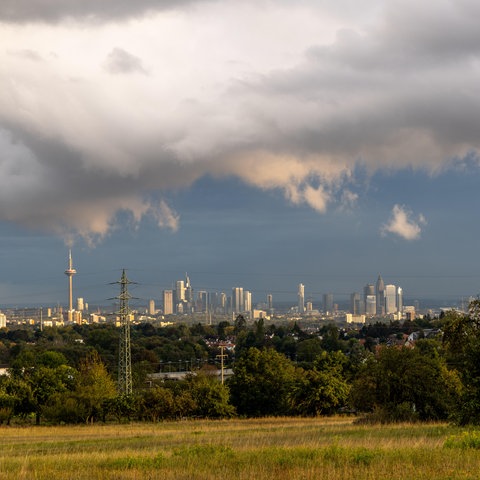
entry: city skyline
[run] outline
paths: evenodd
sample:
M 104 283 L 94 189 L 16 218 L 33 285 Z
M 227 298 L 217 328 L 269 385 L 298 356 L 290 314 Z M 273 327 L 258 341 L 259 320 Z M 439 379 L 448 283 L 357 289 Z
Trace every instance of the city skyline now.
M 305 303 L 310 291 L 320 303 L 328 291 L 347 300 L 381 273 L 387 284 L 401 285 L 406 298 L 433 299 L 449 304 L 480 293 L 480 271 L 477 260 L 480 224 L 477 220 L 480 201 L 480 69 L 479 6 L 472 0 L 458 2 L 368 1 L 232 1 L 189 0 L 184 2 L 49 2 L 48 8 L 20 0 L 1 3 L 0 7 L 0 305 L 65 303 L 65 251 L 72 247 L 77 272 L 73 280 L 79 296 L 101 304 L 117 294 L 109 284 L 118 280 L 124 267 L 141 285 L 142 299 L 156 298 L 187 270 L 199 290 L 228 290 L 243 284 L 256 297 L 270 294 L 297 303 L 298 283 L 305 284 Z

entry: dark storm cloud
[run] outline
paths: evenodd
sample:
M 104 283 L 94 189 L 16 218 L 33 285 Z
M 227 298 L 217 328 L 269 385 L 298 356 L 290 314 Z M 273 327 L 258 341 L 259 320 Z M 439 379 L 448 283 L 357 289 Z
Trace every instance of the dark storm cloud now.
M 480 69 L 480 36 L 475 26 L 476 3 L 438 1 L 433 8 L 411 1 L 392 1 L 380 8 L 373 2 L 361 5 L 374 11 L 363 24 L 352 23 L 353 14 L 340 22 L 335 38 L 318 40 L 316 32 L 305 39 L 302 53 L 292 52 L 281 35 L 289 24 L 288 10 L 277 11 L 276 3 L 262 2 L 262 9 L 252 2 L 248 10 L 240 10 L 236 2 L 212 3 L 178 17 L 118 26 L 97 26 L 90 31 L 95 39 L 86 38 L 85 28 L 63 30 L 70 46 L 53 59 L 47 55 L 58 44 L 49 40 L 40 55 L 47 60 L 32 65 L 32 56 L 8 58 L 0 66 L 0 139 L 2 146 L 0 189 L 0 216 L 11 221 L 68 230 L 73 228 L 82 235 L 104 235 L 112 226 L 117 211 L 128 210 L 136 221 L 150 212 L 160 224 L 175 227 L 177 216 L 163 203 L 155 207 L 150 199 L 161 192 L 189 186 L 201 176 L 236 177 L 262 189 L 280 189 L 292 204 L 305 203 L 322 213 L 337 199 L 351 207 L 358 195 L 350 189 L 357 164 L 366 165 L 369 170 L 415 168 L 433 172 L 480 149 Z M 5 2 L 0 8 L 3 18 L 30 19 L 57 20 L 65 16 L 115 18 L 145 11 L 159 2 L 51 2 Z M 254 7 L 268 19 L 273 12 L 285 27 L 279 30 L 274 22 L 268 35 L 279 37 L 274 43 L 263 30 L 255 38 L 251 31 L 232 28 L 249 20 Z M 36 26 L 24 27 L 27 46 L 33 29 L 49 39 L 64 27 Z M 269 66 L 271 44 L 281 50 L 274 67 Z M 399 209 L 393 225 L 408 225 L 413 213 L 404 220 Z M 318 16 L 318 30 L 332 20 Z M 262 47 L 265 37 L 268 48 L 254 48 L 252 37 Z M 282 8 L 293 8 L 294 3 L 282 2 Z M 171 7 L 175 3 L 163 2 L 159 8 Z M 12 33 L 10 49 L 18 42 Z M 303 1 L 314 11 L 316 4 Z M 150 75 L 119 75 L 146 72 Z M 17 51 L 29 51 L 23 44 Z M 396 234 L 403 229 L 391 227 Z
M 1 0 L 0 5 L 0 21 L 11 22 L 50 22 L 55 23 L 66 18 L 72 18 L 81 20 L 108 21 L 141 16 L 152 11 L 159 11 L 182 6 L 199 0 L 92 0 Z

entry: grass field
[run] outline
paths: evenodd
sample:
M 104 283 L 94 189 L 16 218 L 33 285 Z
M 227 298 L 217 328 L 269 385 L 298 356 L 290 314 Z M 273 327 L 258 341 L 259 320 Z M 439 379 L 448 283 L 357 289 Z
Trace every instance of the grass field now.
M 480 470 L 480 434 L 473 430 L 467 431 L 444 424 L 373 426 L 354 425 L 351 418 L 324 418 L 314 419 L 279 418 L 273 419 L 213 421 L 189 421 L 147 424 L 44 427 L 1 427 L 0 479 L 38 479 L 43 480 L 66 479 L 212 479 L 276 480 L 309 479 L 478 479 Z

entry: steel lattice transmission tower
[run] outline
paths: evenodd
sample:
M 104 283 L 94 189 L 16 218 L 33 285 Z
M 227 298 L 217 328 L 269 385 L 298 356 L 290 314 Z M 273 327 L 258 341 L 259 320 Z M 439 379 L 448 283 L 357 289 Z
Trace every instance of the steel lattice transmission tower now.
M 121 330 L 119 344 L 118 382 L 118 390 L 121 395 L 128 395 L 132 394 L 132 380 L 131 357 L 130 312 L 128 300 L 132 298 L 128 292 L 128 285 L 134 283 L 128 280 L 124 269 L 120 281 L 115 283 L 120 285 L 120 294 L 117 298 L 120 303 L 120 307 L 117 313 L 120 318 L 120 326 Z

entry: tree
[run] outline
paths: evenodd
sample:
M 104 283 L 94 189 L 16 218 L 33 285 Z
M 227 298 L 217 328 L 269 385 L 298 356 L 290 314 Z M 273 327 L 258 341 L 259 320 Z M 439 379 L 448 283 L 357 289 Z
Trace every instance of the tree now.
M 289 395 L 289 399 L 291 403 L 293 411 L 305 416 L 315 416 L 325 414 L 331 414 L 338 410 L 338 408 L 344 405 L 348 397 L 350 389 L 344 374 L 344 367 L 348 361 L 345 355 L 340 352 L 331 353 L 323 352 L 317 358 L 314 364 L 314 368 L 306 371 L 301 375 L 299 375 Z
M 115 383 L 110 376 L 96 351 L 92 351 L 89 355 L 80 362 L 78 381 L 72 396 L 75 400 L 77 405 L 78 416 L 86 423 L 90 422 L 92 423 L 100 418 L 104 418 L 106 412 L 105 407 L 107 402 L 112 400 L 116 395 L 116 387 Z
M 237 409 L 238 414 L 250 416 L 285 415 L 290 412 L 290 405 L 288 399 L 288 393 L 296 378 L 296 370 L 292 362 L 283 355 L 272 349 L 264 349 L 250 348 L 244 352 L 234 366 L 234 375 L 229 381 L 232 403 Z
M 175 418 L 176 411 L 175 410 L 175 400 L 173 390 L 159 386 L 155 386 L 148 389 L 143 392 L 140 401 L 140 410 L 142 417 L 154 422 L 161 420 Z
M 438 353 L 437 348 L 425 347 L 408 348 L 386 347 L 381 349 L 376 357 L 370 356 L 361 369 L 353 383 L 351 401 L 354 407 L 360 411 L 375 413 L 372 418 L 383 421 L 436 420 L 446 419 L 455 411 L 462 388 L 460 380 L 456 372 L 448 369 L 444 360 Z M 433 340 L 420 340 L 419 342 L 436 342 Z
M 464 387 L 460 404 L 454 415 L 455 421 L 460 424 L 480 424 L 480 300 L 476 300 L 470 303 L 469 314 L 465 315 L 454 312 L 449 312 L 442 318 L 443 340 L 443 345 L 446 350 L 447 362 L 458 371 Z
M 186 380 L 185 385 L 195 403 L 195 407 L 193 413 L 194 416 L 205 418 L 228 418 L 233 416 L 235 412 L 234 407 L 229 402 L 229 389 L 224 385 L 213 375 L 206 372 L 199 371 L 194 375 L 189 375 Z

